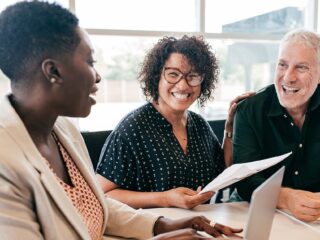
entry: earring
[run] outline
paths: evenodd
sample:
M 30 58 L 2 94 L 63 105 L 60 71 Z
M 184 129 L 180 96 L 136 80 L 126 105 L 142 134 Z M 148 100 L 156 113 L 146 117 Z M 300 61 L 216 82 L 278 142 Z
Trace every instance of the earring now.
M 52 83 L 52 84 L 56 82 L 56 79 L 52 77 L 51 79 L 50 77 L 50 83 Z

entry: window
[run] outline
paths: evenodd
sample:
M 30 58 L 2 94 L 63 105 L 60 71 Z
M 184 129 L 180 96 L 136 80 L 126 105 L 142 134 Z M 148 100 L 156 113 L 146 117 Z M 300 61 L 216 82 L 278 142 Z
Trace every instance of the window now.
M 214 94 L 214 100 L 202 108 L 194 104 L 191 109 L 198 112 L 208 119 L 217 119 L 226 117 L 229 101 L 238 95 L 246 91 L 259 89 L 273 82 L 275 63 L 277 57 L 279 40 L 288 30 L 299 27 L 303 27 L 313 30 L 317 30 L 319 22 L 319 13 L 318 0 L 272 0 L 266 1 L 244 0 L 239 1 L 229 0 L 218 1 L 208 0 L 113 0 L 106 1 L 94 0 L 87 1 L 74 0 L 60 0 L 58 2 L 74 11 L 80 20 L 80 25 L 87 30 L 96 49 L 97 69 L 103 78 L 99 85 L 98 102 L 92 109 L 90 116 L 79 120 L 80 129 L 90 131 L 108 129 L 113 129 L 122 117 L 145 102 L 137 77 L 138 72 L 147 50 L 161 37 L 167 35 L 180 36 L 184 34 L 193 35 L 203 35 L 210 44 L 220 63 L 221 73 L 218 86 Z M 0 77 L 0 93 L 8 92 L 8 82 L 4 77 Z M 0 4 L 0 11 L 6 6 L 17 1 L 2 0 Z

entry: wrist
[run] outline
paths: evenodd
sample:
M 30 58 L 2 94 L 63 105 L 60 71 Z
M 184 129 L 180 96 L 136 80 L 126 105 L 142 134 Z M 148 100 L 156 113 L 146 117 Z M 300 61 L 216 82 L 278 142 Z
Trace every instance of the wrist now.
M 283 209 L 289 209 L 288 204 L 288 199 L 290 196 L 289 197 L 290 193 L 291 195 L 292 189 L 288 188 L 281 188 L 279 196 L 278 204 L 278 208 Z
M 224 132 L 225 139 L 226 138 L 232 139 L 233 138 L 233 134 L 232 130 L 230 131 L 229 131 L 225 129 Z

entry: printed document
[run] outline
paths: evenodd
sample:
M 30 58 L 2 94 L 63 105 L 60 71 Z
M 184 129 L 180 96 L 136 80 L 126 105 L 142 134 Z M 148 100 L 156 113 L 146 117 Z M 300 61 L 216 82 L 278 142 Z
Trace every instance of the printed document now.
M 208 191 L 212 191 L 217 192 L 218 190 L 226 187 L 247 177 L 259 172 L 272 166 L 282 161 L 293 153 L 291 152 L 278 156 L 262 160 L 251 162 L 238 164 L 234 164 L 227 168 L 212 181 L 198 193 L 200 194 Z

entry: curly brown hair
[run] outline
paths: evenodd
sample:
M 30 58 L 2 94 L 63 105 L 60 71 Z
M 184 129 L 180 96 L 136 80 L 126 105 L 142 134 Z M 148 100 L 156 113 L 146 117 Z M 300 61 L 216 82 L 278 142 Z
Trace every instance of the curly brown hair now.
M 200 106 L 204 106 L 204 103 L 209 99 L 213 98 L 212 95 L 215 85 L 218 81 L 218 78 L 220 71 L 217 58 L 211 51 L 210 45 L 203 40 L 203 38 L 192 36 L 191 37 L 184 35 L 182 38 L 178 39 L 174 37 L 165 37 L 159 40 L 148 53 L 145 58 L 140 72 L 138 77 L 144 94 L 147 100 L 151 100 L 157 101 L 159 96 L 158 87 L 162 71 L 166 61 L 172 53 L 179 53 L 185 56 L 189 63 L 195 71 L 203 76 L 204 78 L 201 84 L 201 91 L 198 99 Z

